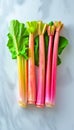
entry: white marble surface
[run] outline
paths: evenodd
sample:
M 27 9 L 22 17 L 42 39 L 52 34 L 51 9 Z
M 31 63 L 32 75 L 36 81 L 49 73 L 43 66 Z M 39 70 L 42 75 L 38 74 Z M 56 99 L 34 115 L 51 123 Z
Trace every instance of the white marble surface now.
M 0 130 L 51 130 L 74 130 L 74 59 L 73 61 L 74 53 L 74 0 L 0 0 Z M 31 108 L 25 109 L 20 108 L 17 103 L 17 72 L 16 61 L 12 60 L 9 52 L 7 46 L 6 48 L 7 40 L 8 25 L 11 19 L 15 19 L 15 18 L 23 22 L 27 21 L 28 20 L 39 20 L 41 19 L 47 22 L 51 20 L 62 20 L 65 26 L 61 33 L 62 35 L 66 36 L 69 40 L 69 44 L 63 53 L 61 57 L 62 57 L 62 65 L 59 66 L 57 72 L 57 89 L 56 104 L 55 108 L 51 109 L 46 108 L 44 109 Z

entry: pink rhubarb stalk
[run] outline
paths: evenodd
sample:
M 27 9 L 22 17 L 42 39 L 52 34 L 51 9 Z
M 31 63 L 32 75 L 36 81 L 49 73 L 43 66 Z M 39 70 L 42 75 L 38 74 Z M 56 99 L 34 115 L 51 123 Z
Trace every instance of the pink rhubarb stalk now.
M 35 68 L 34 53 L 34 36 L 36 35 L 37 29 L 37 22 L 35 21 L 31 21 L 33 22 L 28 22 L 26 23 L 28 32 L 29 32 L 29 52 L 28 67 L 28 104 L 35 104 L 36 102 L 36 75 Z
M 58 51 L 58 47 L 59 41 L 60 31 L 63 26 L 63 24 L 59 21 L 60 22 L 56 22 L 54 23 L 56 30 L 54 41 L 53 55 L 52 64 L 52 69 L 51 82 L 51 104 L 50 102 L 51 106 L 53 106 L 55 105 L 55 101 L 56 87 L 56 77 L 57 65 L 57 61 Z
M 37 107 L 43 107 L 44 106 L 44 102 L 45 92 L 44 94 L 45 90 L 45 53 L 44 40 L 44 35 L 46 28 L 46 24 L 43 24 L 41 21 L 37 24 L 39 24 L 39 78 L 37 90 L 37 98 L 36 103 Z
M 50 107 L 50 102 L 51 88 L 51 75 L 52 61 L 53 48 L 54 34 L 55 30 L 55 26 L 53 25 L 49 25 L 47 29 L 48 34 L 49 38 L 49 43 L 48 50 L 47 63 L 46 76 L 46 85 L 45 98 L 45 105 L 48 107 Z

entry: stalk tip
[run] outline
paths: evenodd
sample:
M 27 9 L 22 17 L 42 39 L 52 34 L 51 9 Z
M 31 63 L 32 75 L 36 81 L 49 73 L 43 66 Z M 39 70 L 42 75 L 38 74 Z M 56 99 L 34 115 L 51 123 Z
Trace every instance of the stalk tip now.
M 35 105 L 35 101 L 28 101 L 28 104 L 33 105 Z
M 60 21 L 56 21 L 54 24 L 56 29 L 56 31 L 60 31 L 62 29 L 63 25 L 64 24 Z
M 26 108 L 27 106 L 27 104 L 26 104 L 21 101 L 18 102 L 21 107 Z
M 36 107 L 39 108 L 44 108 L 44 104 L 36 104 Z
M 56 105 L 53 104 L 48 103 L 44 104 L 47 106 L 46 107 L 52 108 Z
M 44 34 L 46 30 L 47 26 L 47 24 L 42 22 L 43 21 L 38 21 L 38 35 Z
M 53 25 L 49 25 L 47 28 L 48 35 L 51 36 L 49 35 L 54 35 L 55 31 L 55 26 Z

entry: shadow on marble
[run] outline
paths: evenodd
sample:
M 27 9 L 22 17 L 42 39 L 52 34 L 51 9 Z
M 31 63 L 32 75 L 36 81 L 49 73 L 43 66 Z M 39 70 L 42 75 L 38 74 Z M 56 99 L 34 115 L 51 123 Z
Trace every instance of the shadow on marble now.
M 67 38 L 69 42 L 67 47 L 63 52 L 61 55 L 62 64 L 59 66 L 58 67 L 58 71 L 57 78 L 58 86 L 62 87 L 66 87 L 72 83 L 73 79 L 73 75 L 71 71 L 70 62 L 72 62 L 73 56 L 71 55 L 72 51 L 73 48 L 71 44 L 72 44 L 72 42 L 70 36 L 70 29 L 72 28 L 68 27 L 64 27 L 61 33 L 61 36 L 63 36 Z
M 59 68 L 58 70 L 57 79 L 57 83 L 59 87 L 66 88 L 67 88 L 67 86 L 71 85 L 72 82 L 73 84 L 73 77 L 69 66 L 65 66 L 67 67 L 61 68 L 61 72 Z

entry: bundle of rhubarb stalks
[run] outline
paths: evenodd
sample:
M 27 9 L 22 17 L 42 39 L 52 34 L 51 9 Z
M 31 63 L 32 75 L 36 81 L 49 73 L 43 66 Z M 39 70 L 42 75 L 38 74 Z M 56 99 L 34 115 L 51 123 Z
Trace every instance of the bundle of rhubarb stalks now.
M 8 41 L 7 45 L 12 56 L 12 59 L 17 59 L 18 77 L 19 103 L 20 106 L 25 107 L 29 104 L 34 105 L 40 108 L 44 107 L 44 106 L 48 107 L 52 107 L 55 105 L 56 91 L 56 80 L 57 66 L 61 64 L 61 60 L 60 56 L 67 45 L 68 44 L 68 40 L 65 37 L 61 36 L 60 37 L 60 32 L 63 26 L 62 22 L 60 21 L 45 23 L 44 23 L 41 21 L 34 21 L 23 23 L 21 23 L 17 20 L 12 20 L 10 23 L 8 37 Z

